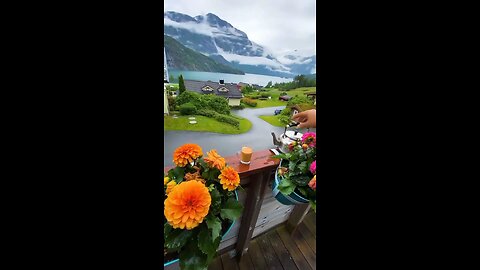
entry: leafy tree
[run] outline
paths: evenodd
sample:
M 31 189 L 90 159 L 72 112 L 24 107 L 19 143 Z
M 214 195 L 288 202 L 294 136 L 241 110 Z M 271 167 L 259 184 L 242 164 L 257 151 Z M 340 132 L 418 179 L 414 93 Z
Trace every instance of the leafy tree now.
M 176 104 L 179 105 L 181 105 L 190 102 L 194 104 L 198 104 L 200 100 L 200 94 L 195 92 L 189 91 L 184 91 L 184 92 L 179 94 L 179 95 L 176 99 Z
M 186 90 L 183 77 L 181 74 L 179 77 L 179 93 L 182 94 Z
M 266 88 L 271 88 L 272 86 L 272 81 L 269 81 L 265 87 Z
M 248 94 L 254 92 L 254 88 L 252 86 L 248 85 L 244 86 L 240 89 L 242 89 L 242 93 L 244 94 Z
M 297 95 L 291 99 L 287 102 L 287 106 L 290 106 L 302 104 L 309 104 L 313 105 L 313 100 L 309 98 L 305 95 Z

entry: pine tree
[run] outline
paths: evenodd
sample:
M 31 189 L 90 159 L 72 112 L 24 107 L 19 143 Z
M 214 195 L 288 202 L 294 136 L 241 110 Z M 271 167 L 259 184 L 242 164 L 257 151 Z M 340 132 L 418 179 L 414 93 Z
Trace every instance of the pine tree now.
M 181 74 L 179 77 L 179 94 L 181 94 L 186 90 L 183 77 Z

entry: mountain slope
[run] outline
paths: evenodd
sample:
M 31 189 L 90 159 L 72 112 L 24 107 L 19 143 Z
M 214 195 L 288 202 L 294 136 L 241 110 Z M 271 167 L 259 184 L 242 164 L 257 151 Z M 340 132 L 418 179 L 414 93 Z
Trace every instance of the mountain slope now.
M 246 74 L 242 71 L 222 64 L 216 62 L 212 59 L 204 55 L 186 47 L 171 37 L 164 35 L 164 44 L 166 52 L 168 68 L 172 69 L 183 70 L 203 71 L 210 72 L 228 73 L 235 74 Z
M 192 17 L 188 15 L 172 11 L 164 12 L 164 34 L 171 36 L 187 47 L 207 55 L 218 62 L 244 71 L 250 73 L 287 77 L 293 77 L 297 74 L 309 74 L 315 72 L 316 62 L 316 56 L 305 57 L 289 55 L 276 57 L 264 47 L 249 40 L 247 34 L 234 27 L 214 14 L 210 13 L 204 16 L 200 16 Z

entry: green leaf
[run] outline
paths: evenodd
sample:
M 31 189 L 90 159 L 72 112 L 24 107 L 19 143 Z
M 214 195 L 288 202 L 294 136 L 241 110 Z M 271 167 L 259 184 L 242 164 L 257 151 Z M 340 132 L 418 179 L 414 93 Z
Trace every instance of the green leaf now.
M 288 179 L 290 178 L 285 178 L 279 183 L 278 188 L 281 193 L 285 195 L 289 195 L 295 190 L 296 186 L 293 182 Z
M 211 197 L 211 200 L 210 211 L 208 211 L 214 215 L 216 215 L 219 213 L 221 206 L 221 196 L 220 192 L 216 189 L 213 189 L 210 193 Z
M 272 158 L 286 159 L 287 157 L 287 155 L 285 154 L 280 154 L 272 156 Z
M 173 228 L 167 221 L 164 225 L 164 240 L 168 234 L 173 230 Z
M 299 186 L 307 186 L 312 177 L 311 177 L 307 175 L 294 175 L 296 176 L 291 176 L 290 179 L 293 183 Z
M 208 265 L 207 264 L 207 256 L 200 251 L 198 247 L 198 242 L 196 238 L 195 241 L 189 241 L 185 249 L 180 252 L 179 257 L 179 262 L 181 270 L 207 270 Z
M 168 176 L 172 179 L 176 179 L 176 182 L 179 183 L 183 181 L 183 179 L 185 172 L 185 168 L 183 167 L 176 167 L 174 168 L 169 170 L 168 172 Z
M 204 226 L 203 225 L 198 236 L 198 246 L 201 251 L 205 254 L 207 255 L 207 263 L 213 259 L 220 242 L 220 237 L 214 238 L 212 238 L 210 234 L 208 229 Z
M 291 161 L 288 166 L 290 172 L 295 170 L 297 165 L 297 160 L 293 160 L 295 161 Z
M 165 246 L 170 249 L 179 249 L 181 248 L 191 239 L 193 232 L 192 230 L 180 229 L 174 229 L 169 232 L 169 234 L 165 236 Z
M 316 201 L 309 201 L 310 204 L 315 213 L 316 213 Z
M 220 234 L 221 228 L 221 222 L 218 218 L 213 215 L 211 215 L 209 214 L 206 219 L 206 223 L 208 227 L 208 228 L 212 230 L 212 239 L 216 239 Z
M 298 165 L 298 169 L 303 173 L 306 173 L 307 171 L 307 161 L 303 161 Z
M 229 199 L 228 199 L 224 206 L 220 211 L 220 213 L 221 217 L 225 219 L 236 220 L 241 215 L 243 208 L 243 207 L 236 199 L 232 198 L 231 198 Z

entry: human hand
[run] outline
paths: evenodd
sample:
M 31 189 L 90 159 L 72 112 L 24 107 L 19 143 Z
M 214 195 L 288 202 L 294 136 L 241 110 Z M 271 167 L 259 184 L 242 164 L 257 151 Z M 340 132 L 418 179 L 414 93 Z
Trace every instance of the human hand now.
M 292 116 L 292 120 L 300 123 L 297 128 L 316 128 L 316 111 L 315 109 L 311 109 L 303 112 L 298 113 Z

